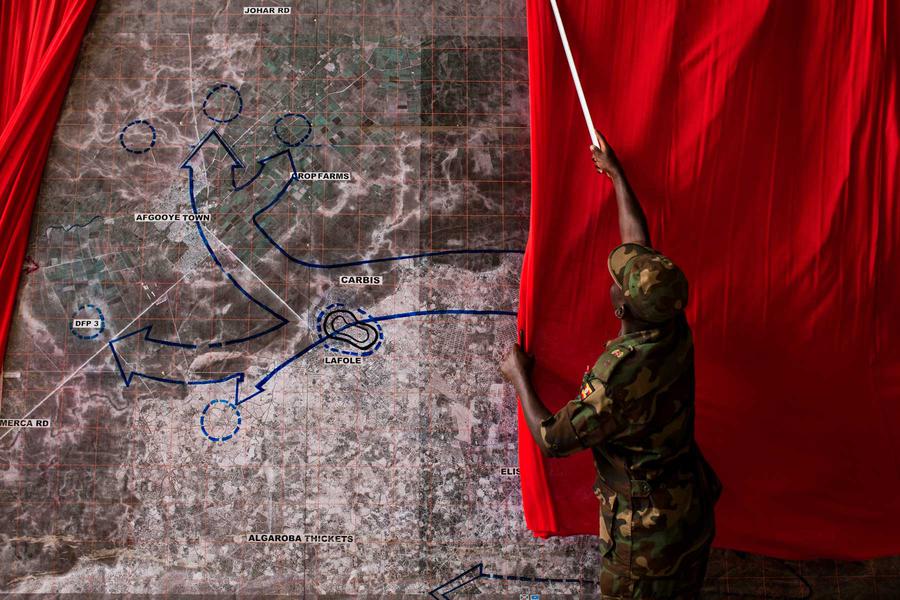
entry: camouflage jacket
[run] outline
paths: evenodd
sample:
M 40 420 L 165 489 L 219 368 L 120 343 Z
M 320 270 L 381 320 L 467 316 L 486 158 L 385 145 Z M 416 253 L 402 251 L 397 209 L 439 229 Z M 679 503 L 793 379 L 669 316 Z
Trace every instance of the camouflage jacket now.
M 683 314 L 660 327 L 611 339 L 593 367 L 584 375 L 580 395 L 541 423 L 541 434 L 552 456 L 564 456 L 590 447 L 599 476 L 593 490 L 600 501 L 600 554 L 625 565 L 635 577 L 670 576 L 683 564 L 700 557 L 714 536 L 713 505 L 722 489 L 719 481 L 694 442 L 694 379 L 693 344 L 690 329 Z

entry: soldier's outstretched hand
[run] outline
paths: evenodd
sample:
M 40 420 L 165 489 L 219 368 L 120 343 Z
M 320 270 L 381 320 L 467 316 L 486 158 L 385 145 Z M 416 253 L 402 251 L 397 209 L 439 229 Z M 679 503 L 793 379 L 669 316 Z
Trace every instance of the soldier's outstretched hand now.
M 505 379 L 511 383 L 515 383 L 520 378 L 527 378 L 530 372 L 534 362 L 534 357 L 524 351 L 518 343 L 515 343 L 500 365 L 500 370 Z

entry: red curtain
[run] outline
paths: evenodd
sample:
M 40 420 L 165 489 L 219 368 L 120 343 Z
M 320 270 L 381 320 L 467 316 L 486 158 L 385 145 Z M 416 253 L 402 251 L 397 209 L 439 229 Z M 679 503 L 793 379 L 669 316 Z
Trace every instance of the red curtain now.
M 30 227 L 31 217 L 50 143 L 78 50 L 95 0 L 3 0 L 0 4 L 0 135 L 0 240 L 0 366 L 2 362 Z
M 615 148 L 648 215 L 654 244 L 681 265 L 692 286 L 688 313 L 696 343 L 698 440 L 726 486 L 717 510 L 719 546 L 796 559 L 825 556 L 854 559 L 899 553 L 900 443 L 900 203 L 898 199 L 898 75 L 900 4 L 886 0 L 861 2 L 752 0 L 713 2 L 560 0 L 560 7 L 594 120 Z M 618 329 L 609 303 L 606 255 L 619 239 L 611 185 L 593 170 L 586 131 L 548 0 L 528 0 L 532 165 L 531 229 L 522 275 L 520 321 L 537 362 L 533 380 L 542 398 L 554 411 L 576 395 L 581 375 Z M 590 491 L 594 474 L 589 451 L 567 459 L 542 459 L 524 424 L 520 410 L 520 469 L 526 523 L 539 536 L 597 533 L 597 503 Z

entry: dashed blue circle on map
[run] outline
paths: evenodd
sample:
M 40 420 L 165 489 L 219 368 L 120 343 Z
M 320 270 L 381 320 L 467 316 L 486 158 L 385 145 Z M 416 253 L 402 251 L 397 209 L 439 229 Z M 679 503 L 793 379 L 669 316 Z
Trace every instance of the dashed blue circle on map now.
M 384 333 L 379 321 L 370 320 L 370 314 L 362 308 L 351 310 L 341 303 L 331 303 L 318 313 L 316 319 L 316 329 L 320 339 L 327 339 L 323 343 L 323 347 L 331 352 L 348 356 L 358 356 L 363 357 L 373 355 L 384 343 Z
M 200 417 L 200 425 L 201 431 L 206 438 L 213 442 L 224 442 L 230 440 L 239 432 L 242 422 L 241 412 L 234 403 L 219 399 L 214 399 L 205 406 Z M 228 422 L 225 423 L 213 423 L 214 418 Z M 233 428 L 230 423 L 234 423 Z
M 228 123 L 239 117 L 243 108 L 243 100 L 239 90 L 233 85 L 226 83 L 220 83 L 210 88 L 203 102 L 202 111 L 209 119 L 217 123 Z M 209 113 L 212 112 L 217 116 Z
M 72 315 L 72 320 L 70 324 L 71 331 L 78 339 L 89 340 L 95 339 L 101 335 L 105 329 L 105 318 L 101 308 L 93 304 L 85 304 L 78 307 Z
M 157 135 L 156 129 L 150 122 L 144 119 L 136 119 L 125 125 L 120 132 L 119 137 L 120 144 L 127 152 L 135 154 L 142 154 L 147 152 L 155 146 Z M 139 140 L 142 136 L 145 140 Z M 126 134 L 128 138 L 126 141 Z
M 312 135 L 312 123 L 305 115 L 298 113 L 287 113 L 276 119 L 273 129 L 275 137 L 282 143 L 289 147 L 297 147 L 303 144 Z M 294 131 L 295 128 L 301 131 Z

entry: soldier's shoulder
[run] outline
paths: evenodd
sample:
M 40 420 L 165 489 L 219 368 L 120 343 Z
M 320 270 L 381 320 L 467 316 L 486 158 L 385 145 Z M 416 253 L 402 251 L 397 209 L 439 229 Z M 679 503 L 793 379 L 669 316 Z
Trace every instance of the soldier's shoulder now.
M 604 351 L 599 357 L 592 368 L 593 374 L 602 381 L 606 383 L 611 381 L 615 374 L 628 360 L 634 353 L 635 347 L 633 343 L 623 340 L 611 340 Z

